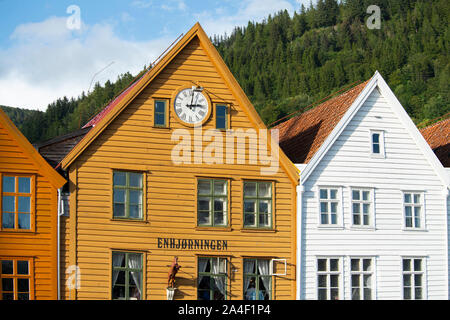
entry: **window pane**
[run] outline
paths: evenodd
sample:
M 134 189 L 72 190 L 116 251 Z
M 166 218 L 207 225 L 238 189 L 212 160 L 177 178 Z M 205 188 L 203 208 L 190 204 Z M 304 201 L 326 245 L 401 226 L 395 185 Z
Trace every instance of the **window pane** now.
M 11 278 L 3 278 L 2 281 L 2 290 L 5 291 L 13 291 L 14 289 L 13 283 L 13 279 Z
M 360 200 L 360 194 L 359 190 L 352 190 L 352 199 L 355 200 Z
M 28 177 L 18 177 L 18 192 L 21 193 L 31 193 L 31 179 Z
M 6 229 L 14 229 L 15 227 L 15 217 L 14 213 L 3 213 L 2 216 L 2 227 Z
M 415 204 L 419 204 L 420 202 L 420 194 L 414 194 L 414 202 Z
M 371 275 L 364 275 L 363 278 L 363 283 L 364 287 L 369 288 L 372 286 L 372 282 L 371 282 L 372 280 Z
M 328 203 L 326 202 L 322 202 L 320 203 L 321 213 L 327 213 L 328 211 Z
M 318 300 L 327 300 L 327 289 L 319 289 L 318 292 Z
M 132 218 L 142 218 L 141 210 L 141 206 L 139 205 L 134 204 L 130 204 L 129 207 L 129 217 Z
M 142 188 L 142 179 L 143 175 L 139 173 L 130 172 L 129 175 L 129 186 L 132 187 Z
M 245 182 L 244 185 L 244 197 L 256 197 L 256 183 L 252 182 Z
M 3 176 L 2 188 L 3 192 L 7 192 L 14 193 L 15 191 L 15 177 Z
M 351 270 L 354 271 L 359 271 L 360 269 L 360 259 L 351 259 Z
M 331 289 L 330 292 L 330 299 L 333 300 L 339 300 L 339 289 Z
M 421 259 L 414 259 L 414 271 L 420 271 L 422 270 L 421 263 Z
M 199 197 L 198 202 L 198 210 L 203 211 L 210 211 L 211 209 L 211 198 L 203 197 Z
M 227 129 L 226 124 L 226 118 L 224 117 L 218 117 L 220 116 L 216 117 L 216 128 L 219 129 Z
M 260 214 L 259 217 L 259 225 L 263 227 L 267 227 L 270 226 L 269 217 L 269 215 L 265 214 Z
M 411 271 L 411 259 L 403 259 L 403 271 Z
M 380 153 L 380 148 L 379 144 L 373 144 L 373 153 L 376 154 Z
M 114 189 L 114 202 L 123 203 L 125 203 L 126 191 L 122 189 Z
M 354 287 L 360 287 L 360 275 L 356 274 L 357 275 L 352 275 L 351 278 L 351 286 Z
M 369 288 L 364 288 L 364 300 L 371 300 L 372 298 L 372 290 Z
M 318 287 L 326 288 L 327 286 L 327 276 L 325 275 L 319 275 L 318 278 Z
M 156 113 L 158 114 L 155 114 L 155 125 L 157 125 L 164 126 L 165 124 L 165 114 L 160 113 Z
M 415 288 L 415 299 L 422 299 L 422 289 L 420 288 Z
M 261 197 L 271 197 L 271 184 L 269 183 L 259 183 L 258 186 L 258 196 Z
M 364 214 L 368 214 L 369 212 L 369 206 L 371 205 L 367 204 L 363 204 L 363 212 Z
M 407 300 L 411 299 L 411 288 L 404 288 L 404 299 L 408 299 Z
M 330 223 L 328 221 L 328 215 L 326 214 L 321 214 L 321 224 L 326 224 Z
M 360 300 L 360 289 L 358 288 L 353 288 L 352 291 L 352 300 Z
M 356 225 L 360 225 L 361 223 L 360 215 L 356 215 L 358 214 L 354 215 L 353 216 L 353 224 Z
M 363 196 L 363 200 L 365 200 L 365 201 L 369 200 L 369 196 L 370 192 L 368 191 L 364 191 L 362 192 Z
M 406 287 L 410 287 L 411 285 L 411 275 L 409 274 L 404 274 L 403 277 L 403 286 Z
M 411 203 L 411 195 L 412 194 L 406 193 L 404 195 L 404 202 L 407 203 Z
M 214 200 L 214 211 L 216 211 L 223 212 L 225 208 L 225 201 L 224 199 L 216 198 Z
M 269 200 L 259 200 L 259 213 L 270 213 L 270 209 L 271 201 Z
M 414 275 L 414 286 L 417 287 L 421 287 L 422 285 L 422 276 L 421 274 L 418 274 Z
M 320 189 L 320 199 L 326 199 L 328 198 L 327 193 L 327 189 Z
M 31 228 L 30 223 L 30 214 L 18 214 L 18 219 L 19 229 L 23 229 L 28 230 Z
M 329 190 L 330 194 L 330 199 L 337 199 L 337 189 L 331 189 Z
M 18 212 L 28 213 L 32 212 L 30 210 L 30 204 L 31 198 L 29 197 L 25 197 L 19 196 L 18 199 Z
M 337 203 L 335 202 L 331 202 L 330 205 L 331 213 L 337 213 Z
M 333 271 L 338 271 L 339 267 L 339 260 L 337 259 L 330 259 L 330 270 Z
M 113 252 L 113 267 L 125 267 L 125 253 L 117 252 Z
M 255 216 L 254 214 L 245 214 L 244 219 L 244 225 L 247 226 L 254 226 L 256 225 Z
M 330 286 L 333 288 L 337 288 L 339 285 L 339 276 L 337 275 L 330 275 Z
M 318 259 L 318 271 L 327 271 L 327 260 L 325 259 Z
M 2 207 L 3 212 L 15 212 L 15 197 L 13 196 L 3 196 Z
M 115 299 L 125 299 L 125 287 L 123 286 L 115 285 L 113 288 L 113 294 L 112 298 Z
M 141 204 L 142 200 L 142 192 L 139 190 L 129 190 L 129 194 L 130 200 L 129 198 L 130 203 L 135 204 Z
M 378 133 L 373 133 L 372 136 L 372 142 L 375 143 L 379 143 L 379 138 L 380 134 Z
M 251 213 L 256 212 L 256 201 L 252 200 L 248 200 L 244 201 L 244 212 L 248 212 Z
M 337 215 L 335 214 L 331 214 L 331 224 L 337 224 Z
M 201 194 L 210 195 L 211 193 L 211 185 L 210 180 L 198 180 L 198 193 Z
M 18 293 L 18 300 L 29 300 L 29 293 Z
M 353 206 L 353 213 L 360 213 L 360 203 L 353 203 L 352 208 Z
M 155 101 L 155 111 L 158 113 L 164 113 L 165 111 L 165 101 Z
M 12 293 L 3 293 L 2 296 L 3 300 L 14 300 L 14 294 Z
M 411 217 L 412 215 L 412 207 L 410 206 L 406 206 L 405 209 L 405 213 L 406 217 Z
M 26 275 L 30 274 L 29 273 L 28 268 L 28 261 L 17 261 L 17 274 Z
M 211 223 L 210 217 L 210 213 L 209 212 L 205 212 L 201 211 L 199 212 L 198 213 L 198 225 L 210 225 Z
M 125 206 L 126 205 L 122 204 L 115 203 L 114 206 L 114 216 L 117 217 L 124 217 L 125 215 Z
M 216 115 L 219 117 L 225 117 L 226 115 L 226 108 L 228 108 L 224 105 L 217 105 L 216 108 Z
M 19 292 L 28 292 L 29 290 L 29 279 L 17 279 L 18 291 Z
M 4 274 L 13 274 L 13 261 L 11 260 L 2 260 L 2 266 L 1 273 Z
M 124 172 L 114 172 L 113 177 L 113 182 L 115 186 L 126 186 L 126 173 Z
M 371 271 L 371 263 L 372 263 L 371 259 L 363 259 L 363 271 Z
M 224 216 L 223 212 L 215 212 L 214 215 L 214 224 L 217 225 L 226 225 L 225 214 Z
M 221 181 L 215 180 L 214 183 L 214 194 L 217 195 L 225 195 L 227 194 L 227 190 L 226 185 L 227 187 L 227 182 L 225 181 Z

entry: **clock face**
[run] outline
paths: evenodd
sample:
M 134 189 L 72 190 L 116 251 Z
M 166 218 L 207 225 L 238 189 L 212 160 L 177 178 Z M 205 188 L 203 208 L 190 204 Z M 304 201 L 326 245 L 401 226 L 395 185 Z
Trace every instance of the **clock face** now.
M 180 120 L 188 124 L 193 125 L 197 124 L 202 123 L 209 114 L 209 105 L 208 100 L 204 94 L 199 90 L 194 90 L 190 88 L 179 91 L 174 100 L 174 106 L 175 112 Z

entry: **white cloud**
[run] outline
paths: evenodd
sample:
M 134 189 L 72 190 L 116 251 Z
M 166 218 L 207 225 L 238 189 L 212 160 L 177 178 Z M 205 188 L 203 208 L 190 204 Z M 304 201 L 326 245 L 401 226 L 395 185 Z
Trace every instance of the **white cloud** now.
M 108 80 L 116 80 L 118 75 L 128 71 L 135 74 L 141 70 L 144 65 L 148 65 L 171 43 L 172 39 L 163 37 L 151 41 L 141 42 L 133 42 L 121 39 L 116 36 L 111 25 L 106 24 L 82 25 L 80 30 L 70 31 L 66 26 L 66 18 L 52 17 L 42 22 L 19 25 L 12 34 L 13 45 L 6 49 L 0 50 L 0 105 L 4 105 L 45 110 L 48 104 L 63 96 L 76 97 L 88 90 L 93 76 L 112 62 L 114 63 L 96 76 L 93 80 L 102 84 Z
M 290 1 L 286 0 L 245 0 L 240 3 L 237 12 L 235 12 L 226 14 L 225 9 L 222 8 L 218 11 L 212 12 L 208 11 L 204 11 L 196 14 L 196 17 L 209 35 L 221 35 L 225 33 L 230 34 L 236 26 L 246 26 L 249 21 L 259 22 L 268 17 L 269 14 L 273 15 L 273 14 L 286 9 L 291 15 L 297 8 Z

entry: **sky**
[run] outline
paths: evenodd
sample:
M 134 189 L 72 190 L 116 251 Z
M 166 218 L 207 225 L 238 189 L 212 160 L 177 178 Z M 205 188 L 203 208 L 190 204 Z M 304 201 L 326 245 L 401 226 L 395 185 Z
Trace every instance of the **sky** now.
M 295 11 L 299 12 L 302 2 L 307 8 L 311 0 L 167 0 L 161 1 L 151 0 L 0 0 L 0 105 L 46 111 L 48 104 L 63 96 L 76 98 L 83 92 L 88 92 L 96 82 L 103 84 L 108 80 L 115 81 L 120 74 L 130 72 L 135 75 L 155 60 L 177 37 L 186 32 L 198 21 L 209 36 L 230 34 L 236 26 L 246 26 L 249 21 L 260 22 L 269 15 L 285 9 L 292 15 Z

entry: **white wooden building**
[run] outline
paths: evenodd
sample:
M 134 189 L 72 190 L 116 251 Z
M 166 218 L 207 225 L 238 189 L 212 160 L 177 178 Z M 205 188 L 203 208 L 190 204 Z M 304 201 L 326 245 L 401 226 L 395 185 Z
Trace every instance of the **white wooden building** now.
M 448 239 L 449 185 L 450 177 L 426 141 L 407 114 L 380 74 L 376 72 L 371 79 L 312 109 L 277 126 L 280 136 L 280 146 L 301 171 L 297 197 L 297 299 L 449 299 L 449 256 Z

